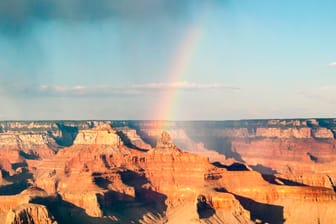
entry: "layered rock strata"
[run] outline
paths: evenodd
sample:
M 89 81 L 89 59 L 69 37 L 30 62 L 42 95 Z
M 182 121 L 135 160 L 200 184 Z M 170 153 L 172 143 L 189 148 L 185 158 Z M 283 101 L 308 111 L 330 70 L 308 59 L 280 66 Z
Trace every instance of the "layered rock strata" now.
M 336 218 L 333 211 L 336 207 L 335 184 L 336 171 L 335 166 L 335 120 L 308 119 L 310 120 L 278 120 L 215 122 L 142 122 L 121 121 L 41 122 L 0 122 L 0 173 L 0 223 L 40 223 L 43 219 L 47 223 L 104 223 L 227 223 L 332 223 Z M 117 128 L 111 128 L 113 123 Z M 28 221 L 22 221 L 24 216 Z

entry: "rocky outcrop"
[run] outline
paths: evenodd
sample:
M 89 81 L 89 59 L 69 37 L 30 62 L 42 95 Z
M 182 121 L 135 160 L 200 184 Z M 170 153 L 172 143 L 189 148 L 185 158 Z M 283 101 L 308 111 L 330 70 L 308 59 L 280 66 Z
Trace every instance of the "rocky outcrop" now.
M 109 145 L 119 145 L 121 142 L 120 137 L 117 135 L 115 130 L 113 130 L 109 124 L 106 124 L 93 129 L 79 131 L 75 139 L 74 144 L 80 145 L 81 144 L 88 145 L 92 144 Z
M 246 141 L 247 140 L 236 140 L 238 139 L 232 141 L 232 147 L 241 157 L 245 162 L 254 167 L 259 171 L 262 172 L 262 167 L 267 168 L 282 174 L 287 173 L 301 175 L 305 173 L 318 174 L 318 173 L 323 174 L 323 173 L 330 174 L 335 172 L 333 164 L 336 158 L 336 155 L 334 151 L 335 144 L 333 142 L 325 141 L 317 141 L 313 139 L 298 140 L 290 139 L 258 139 Z
M 257 128 L 255 137 L 275 138 L 296 138 L 300 139 L 311 138 L 311 129 L 307 127 L 299 128 L 277 128 L 269 127 L 267 128 Z
M 13 162 L 21 162 L 21 157 L 32 158 L 34 157 L 39 158 L 46 158 L 51 156 L 55 154 L 55 148 L 56 144 L 53 138 L 44 133 L 20 133 L 14 132 L 16 133 L 0 133 L 0 154 L 7 154 L 3 156 Z M 18 152 L 22 152 L 21 154 Z
M 243 223 L 253 223 L 250 219 L 251 215 L 249 211 L 245 209 L 237 199 L 232 194 L 228 193 L 215 191 L 216 192 L 208 192 L 205 196 L 206 200 L 216 212 L 216 213 L 219 219 L 220 217 L 224 223 L 226 222 L 234 224 L 234 223 L 238 224 Z M 216 221 L 218 220 L 213 220 Z
M 61 192 L 61 196 L 63 200 L 71 203 L 80 208 L 83 208 L 88 215 L 94 217 L 102 217 L 103 213 L 97 198 L 97 191 L 93 191 L 91 192 Z
M 332 190 L 334 189 L 334 179 L 332 176 L 324 174 L 315 173 L 309 172 L 311 173 L 302 173 L 299 175 L 294 173 L 276 174 L 275 175 L 278 179 L 286 181 L 292 181 L 292 182 L 297 184 L 298 185 L 302 185 L 319 187 L 328 188 Z
M 22 147 L 27 146 L 31 147 L 48 144 L 52 139 L 44 133 L 26 133 L 15 132 L 11 133 L 1 133 L 0 136 L 0 146 L 7 146 L 5 147 L 11 146 Z
M 30 204 L 22 204 L 17 207 L 14 208 L 9 211 L 6 218 L 5 224 L 57 224 L 57 222 L 53 216 L 51 215 L 46 207 L 42 205 L 33 204 L 29 203 Z
M 266 178 L 255 172 L 247 171 L 240 171 L 230 172 L 219 169 L 214 169 L 206 176 L 211 186 L 217 186 L 216 189 L 220 192 L 229 192 L 235 196 L 242 206 L 250 212 L 251 219 L 259 223 L 281 223 L 285 220 L 289 223 L 295 223 L 300 219 L 307 223 L 315 223 L 318 219 L 323 220 L 327 223 L 332 222 L 336 215 L 330 213 L 330 209 L 325 212 L 320 212 L 323 208 L 334 208 L 336 205 L 336 193 L 331 189 L 316 187 L 311 187 L 300 185 L 293 186 L 294 182 L 288 183 L 283 182 Z M 309 209 L 309 215 L 302 216 L 303 209 Z M 296 205 L 302 213 L 296 212 Z M 234 176 L 239 177 L 240 178 L 234 178 Z
M 160 222 L 175 223 L 283 223 L 299 223 L 301 218 L 302 223 L 331 223 L 336 219 L 333 210 L 336 206 L 335 184 L 336 180 L 336 159 L 334 134 L 336 129 L 336 122 L 332 120 L 315 119 L 307 120 L 268 120 L 213 122 L 179 122 L 121 121 L 109 122 L 105 121 L 55 122 L 0 122 L 0 167 L 3 177 L 0 187 L 0 222 L 4 224 L 7 214 L 8 220 L 20 220 L 25 217 L 34 223 L 36 219 L 31 217 L 41 217 L 45 220 L 52 220 L 50 212 L 62 223 L 67 223 L 72 219 L 76 223 L 156 223 Z M 35 209 L 33 203 L 45 204 L 47 207 Z M 311 211 L 302 219 L 302 214 L 307 210 Z M 162 133 L 162 128 L 168 130 Z
M 1 195 L 0 198 L 0 213 L 6 213 L 11 209 L 15 208 L 21 205 L 21 204 L 25 204 L 30 203 L 31 200 L 38 197 L 41 198 L 45 197 L 47 196 L 46 192 L 40 189 L 34 188 L 29 188 L 19 193 L 21 194 L 13 195 Z
M 203 187 L 204 183 L 204 173 L 210 168 L 210 164 L 208 158 L 189 153 L 183 152 L 174 145 L 171 138 L 167 132 L 163 132 L 157 143 L 157 145 L 153 150 L 149 151 L 145 157 L 145 162 L 141 166 L 145 170 L 146 176 L 153 186 L 153 190 L 160 192 L 168 196 L 167 203 L 168 207 L 173 207 L 182 202 L 194 198 L 198 188 Z M 188 167 L 184 165 L 188 163 Z
M 144 141 L 134 128 L 133 129 L 126 127 L 122 127 L 124 128 L 119 128 L 116 130 L 120 133 L 118 134 L 122 133 L 122 137 L 125 137 L 121 140 L 123 141 L 125 145 L 129 145 L 131 147 L 135 147 L 139 149 L 145 150 L 149 150 L 152 149 L 152 146 Z
M 163 131 L 165 132 L 162 132 L 160 138 L 158 139 L 156 147 L 147 153 L 170 154 L 177 154 L 181 153 L 181 151 L 173 142 L 168 132 Z
M 331 119 L 297 119 L 279 120 L 273 119 L 275 120 L 252 120 L 230 121 L 220 121 L 213 122 L 209 121 L 189 122 L 163 122 L 162 124 L 158 124 L 158 122 L 136 122 L 132 123 L 132 126 L 138 126 L 140 130 L 148 134 L 148 136 L 158 136 L 162 129 L 168 130 L 171 132 L 182 129 L 187 131 L 189 136 L 207 136 L 227 138 L 254 138 L 258 137 L 275 138 L 314 138 L 316 132 L 321 132 L 321 135 L 317 133 L 316 138 L 321 138 L 332 137 L 329 132 L 333 132 L 336 126 L 335 120 Z M 173 136 L 174 140 L 175 136 Z
M 2 130 L 2 132 L 40 132 L 48 131 L 53 132 L 59 130 L 60 126 L 75 127 L 81 130 L 84 129 L 89 129 L 100 125 L 106 123 L 105 121 L 0 121 L 0 130 Z
M 334 135 L 332 131 L 326 128 L 313 128 L 312 130 L 312 134 L 314 138 L 321 139 L 333 139 L 334 137 Z
M 135 192 L 133 188 L 124 184 L 119 173 L 124 169 L 119 170 L 120 167 L 129 167 L 133 169 L 132 162 L 131 150 L 124 146 L 116 132 L 107 124 L 88 130 L 81 130 L 78 134 L 73 146 L 63 148 L 52 158 L 39 161 L 35 160 L 27 162 L 30 170 L 34 170 L 34 184 L 43 189 L 50 194 L 59 194 L 63 201 L 67 202 L 78 208 L 82 208 L 89 217 L 103 217 L 103 206 L 110 206 L 114 201 L 116 197 L 119 200 L 135 197 Z M 115 196 L 119 194 L 125 196 Z

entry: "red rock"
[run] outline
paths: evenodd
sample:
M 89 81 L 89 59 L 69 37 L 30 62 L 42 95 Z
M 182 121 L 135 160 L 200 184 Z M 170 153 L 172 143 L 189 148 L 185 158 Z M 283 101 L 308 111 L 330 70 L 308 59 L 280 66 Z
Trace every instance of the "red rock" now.
M 281 222 L 286 218 L 286 223 L 304 223 L 315 222 L 332 223 L 336 218 L 333 210 L 336 206 L 336 196 L 333 190 L 336 179 L 335 140 L 330 136 L 331 129 L 316 126 L 320 122 L 303 121 L 297 120 L 285 121 L 262 121 L 262 125 L 252 127 L 215 128 L 205 133 L 200 130 L 185 130 L 176 124 L 167 122 L 170 131 L 162 133 L 159 123 L 152 125 L 145 124 L 148 136 L 159 136 L 156 148 L 149 147 L 134 130 L 121 130 L 129 139 L 131 144 L 124 144 L 118 133 L 107 122 L 92 124 L 92 129 L 80 129 L 72 145 L 60 149 L 47 146 L 53 141 L 41 134 L 34 134 L 2 133 L 5 142 L 0 148 L 0 161 L 1 169 L 10 174 L 13 181 L 20 176 L 30 184 L 44 190 L 28 189 L 16 195 L 0 195 L 0 222 L 4 222 L 3 215 L 11 209 L 17 211 L 22 210 L 26 217 L 42 215 L 47 220 L 46 212 L 37 212 L 27 209 L 14 209 L 22 204 L 30 203 L 32 198 L 46 198 L 57 193 L 63 201 L 85 211 L 85 219 L 99 222 L 105 219 L 101 216 L 110 215 L 109 219 L 121 222 L 169 222 L 186 221 L 216 223 L 222 222 L 235 223 L 252 223 L 250 219 L 273 223 L 277 221 Z M 207 142 L 201 142 L 202 135 L 213 140 L 226 138 L 217 145 L 229 143 L 224 147 L 229 147 L 231 155 L 235 153 L 242 158 L 219 157 L 221 151 L 211 154 Z M 204 197 L 211 213 L 208 217 L 201 217 L 196 205 L 200 196 Z M 281 213 L 276 221 L 264 219 L 255 209 L 263 209 L 272 213 L 272 209 Z M 229 171 L 229 164 L 237 161 L 247 168 L 246 171 Z M 224 163 L 211 164 L 207 157 L 189 153 L 193 151 L 205 155 L 217 156 Z M 125 203 L 125 212 L 129 217 L 124 216 L 116 210 L 111 209 L 120 203 Z M 18 146 L 23 146 L 29 155 L 36 154 L 38 159 L 24 158 Z M 18 128 L 26 128 L 25 124 L 19 123 L 12 124 Z M 268 169 L 268 176 L 262 175 L 262 169 Z M 190 147 L 186 153 L 180 145 Z M 300 217 L 306 209 L 310 210 L 304 217 Z M 34 178 L 29 178 L 29 173 L 33 174 Z M 249 167 L 259 171 L 251 171 Z
M 5 223 L 6 224 L 57 224 L 57 222 L 54 217 L 50 214 L 46 207 L 42 205 L 32 204 L 22 204 L 10 210 L 7 215 Z
M 311 138 L 311 132 L 310 128 L 304 127 L 302 128 L 257 128 L 256 131 L 256 137 L 278 138 L 296 138 L 300 139 Z
M 92 144 L 111 145 L 117 145 L 121 144 L 121 142 L 120 137 L 116 134 L 115 130 L 112 129 L 110 125 L 106 125 L 100 126 L 90 130 L 81 130 L 77 135 L 75 141 L 74 139 L 74 144 L 79 144 L 77 145 L 83 144 L 88 145 Z
M 312 131 L 313 137 L 321 139 L 333 139 L 334 137 L 334 136 L 331 130 L 330 130 L 326 128 L 313 128 Z
M 124 134 L 128 139 L 132 145 L 138 147 L 136 148 L 144 150 L 148 150 L 152 149 L 151 145 L 148 144 L 144 142 L 144 140 L 140 137 L 135 129 L 131 129 L 127 127 L 128 128 L 119 128 L 118 130 Z

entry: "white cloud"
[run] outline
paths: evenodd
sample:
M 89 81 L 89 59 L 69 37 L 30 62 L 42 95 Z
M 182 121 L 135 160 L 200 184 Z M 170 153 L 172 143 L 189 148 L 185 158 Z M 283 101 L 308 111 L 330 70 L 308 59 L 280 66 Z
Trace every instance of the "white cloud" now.
M 209 84 L 205 83 L 199 83 L 189 82 L 183 81 L 185 82 L 158 83 L 152 83 L 134 84 L 122 86 L 107 85 L 93 86 L 84 86 L 80 85 L 72 86 L 49 85 L 29 86 L 24 88 L 20 91 L 26 95 L 43 96 L 122 96 L 144 94 L 148 93 L 173 90 L 174 89 L 189 91 L 204 91 L 217 90 L 234 91 L 239 90 L 239 88 L 216 83 Z
M 131 89 L 126 89 L 128 88 L 123 89 L 122 87 L 110 86 L 71 86 L 49 85 L 43 85 L 35 87 L 26 89 L 26 93 L 27 92 L 34 95 L 41 96 L 102 96 L 107 95 L 105 96 L 114 95 L 128 95 L 137 94 L 137 92 L 136 92 Z
M 160 83 L 154 83 L 136 84 L 132 85 L 133 88 L 140 89 L 155 89 L 159 90 L 168 89 L 227 89 L 236 90 L 240 89 L 236 87 L 226 86 L 222 84 L 218 84 L 212 83 L 214 84 L 197 83 L 184 81 L 182 82 Z
M 328 64 L 330 67 L 336 67 L 336 61 L 334 62 L 332 62 Z

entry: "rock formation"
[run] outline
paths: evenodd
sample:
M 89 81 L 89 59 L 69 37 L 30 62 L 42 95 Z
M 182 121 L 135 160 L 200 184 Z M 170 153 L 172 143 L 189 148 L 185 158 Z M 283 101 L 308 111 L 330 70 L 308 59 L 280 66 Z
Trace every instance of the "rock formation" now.
M 9 211 L 6 218 L 5 224 L 57 224 L 57 221 L 55 221 L 54 217 L 50 214 L 46 207 L 42 205 L 32 204 L 21 204 L 19 206 L 9 210 Z
M 109 124 L 105 124 L 101 126 L 99 126 L 90 130 L 83 130 L 78 133 L 75 139 L 74 144 L 82 144 L 89 145 L 93 144 L 108 145 L 117 145 L 121 143 L 120 137 L 117 135 L 115 130 L 113 130 Z
M 80 121 L 0 122 L 0 206 L 0 223 L 158 223 L 332 223 L 336 218 L 335 210 L 336 206 L 336 159 L 335 142 L 336 121 L 332 119 L 303 119 L 301 120 L 271 120 L 208 122 L 95 121 Z

